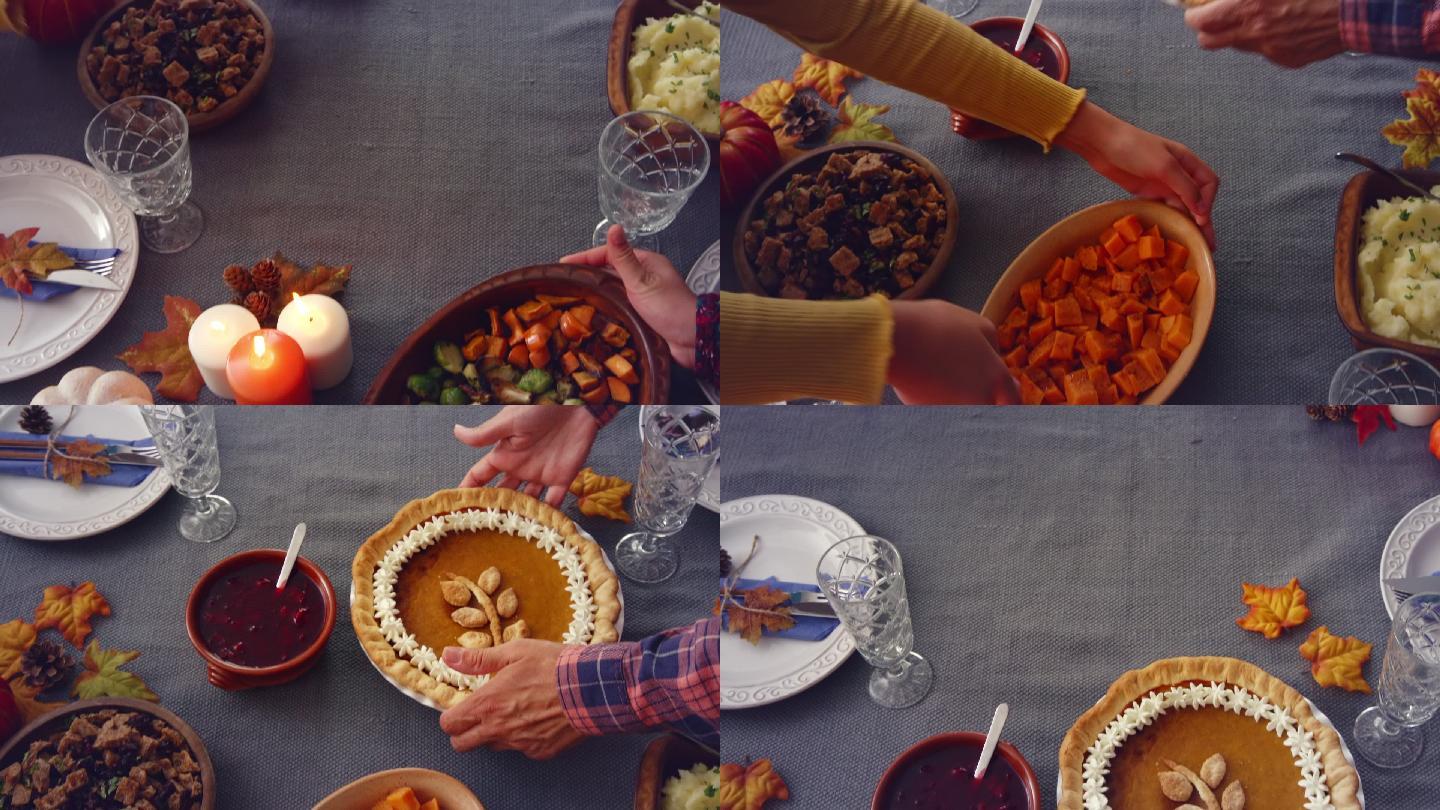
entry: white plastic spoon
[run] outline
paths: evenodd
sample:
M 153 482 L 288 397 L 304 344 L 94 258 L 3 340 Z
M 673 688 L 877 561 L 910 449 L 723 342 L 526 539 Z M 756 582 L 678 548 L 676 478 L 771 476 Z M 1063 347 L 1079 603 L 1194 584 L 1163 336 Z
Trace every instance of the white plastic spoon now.
M 996 746 L 1000 740 L 1001 732 L 1008 716 L 1008 704 L 1002 703 L 997 706 L 994 712 L 991 723 L 984 742 L 980 756 L 976 764 L 973 778 L 976 783 L 980 782 L 993 756 Z
M 306 524 L 302 522 L 295 527 L 282 568 L 276 582 L 276 590 L 283 590 L 291 574 L 302 543 L 306 533 Z
M 1027 13 L 1014 49 L 1014 54 L 1020 54 L 1023 50 L 1032 32 L 1042 4 L 1043 0 L 1031 0 Z

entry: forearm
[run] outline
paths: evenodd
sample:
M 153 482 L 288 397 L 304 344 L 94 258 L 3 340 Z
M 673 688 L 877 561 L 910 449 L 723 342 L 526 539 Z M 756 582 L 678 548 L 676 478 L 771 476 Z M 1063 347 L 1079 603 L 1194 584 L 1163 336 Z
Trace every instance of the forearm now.
M 728 404 L 760 404 L 799 398 L 819 398 L 873 404 L 881 401 L 892 344 L 893 322 L 889 304 L 878 296 L 856 301 L 807 301 L 761 297 L 756 295 L 721 293 L 720 316 L 727 348 L 722 361 L 723 401 Z
M 1433 0 L 1341 0 L 1340 13 L 1340 32 L 1345 48 L 1350 51 L 1416 57 L 1440 54 L 1440 4 Z
M 855 68 L 875 78 L 932 99 L 1021 134 L 1049 147 L 1084 99 L 1084 92 L 1057 82 L 1000 49 L 962 23 L 915 0 L 733 0 L 724 4 L 725 9 L 753 18 L 808 51 Z
M 557 663 L 557 685 L 568 720 L 581 733 L 595 735 L 644 731 L 665 726 L 717 749 L 719 744 L 719 619 L 711 618 L 635 642 L 567 647 Z

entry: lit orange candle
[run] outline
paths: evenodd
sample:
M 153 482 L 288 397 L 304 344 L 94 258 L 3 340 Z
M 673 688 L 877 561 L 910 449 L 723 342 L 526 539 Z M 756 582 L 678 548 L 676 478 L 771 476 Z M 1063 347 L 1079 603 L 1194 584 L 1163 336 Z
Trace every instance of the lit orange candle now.
M 304 352 L 294 339 L 274 329 L 261 329 L 241 338 L 230 350 L 225 375 L 234 392 L 237 405 L 284 405 L 309 404 L 313 401 Z

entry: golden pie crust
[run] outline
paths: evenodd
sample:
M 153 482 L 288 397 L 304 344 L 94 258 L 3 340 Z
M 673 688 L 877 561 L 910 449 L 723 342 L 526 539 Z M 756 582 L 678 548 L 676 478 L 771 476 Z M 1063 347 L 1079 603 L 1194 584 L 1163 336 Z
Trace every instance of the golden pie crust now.
M 556 531 L 582 563 L 595 607 L 594 626 L 588 644 L 618 641 L 615 623 L 621 612 L 618 581 L 597 543 L 583 536 L 573 522 L 558 509 L 515 490 L 492 488 L 449 489 L 409 503 L 397 513 L 390 523 L 370 536 L 357 552 L 352 564 L 353 590 L 350 616 L 363 650 L 380 669 L 402 685 L 429 698 L 444 709 L 455 705 L 469 693 L 439 681 L 395 652 L 382 633 L 374 616 L 373 577 L 388 550 L 416 527 L 438 516 L 474 509 L 493 509 L 513 513 Z
M 1359 777 L 1344 755 L 1340 737 L 1334 729 L 1317 718 L 1306 699 L 1289 685 L 1254 665 L 1237 659 L 1221 657 L 1182 657 L 1158 661 L 1142 669 L 1130 671 L 1116 681 L 1098 703 L 1078 719 L 1063 741 L 1059 757 L 1061 793 L 1056 810 L 1084 810 L 1083 770 L 1087 753 L 1099 735 L 1133 703 L 1151 692 L 1189 683 L 1220 683 L 1243 688 L 1289 713 L 1299 727 L 1310 733 L 1323 765 L 1333 807 L 1337 810 L 1363 810 L 1357 795 Z M 1258 720 L 1253 725 L 1257 737 L 1277 738 Z M 1292 810 L 1287 808 L 1265 808 L 1262 810 Z M 1303 803 L 1293 810 L 1303 810 Z

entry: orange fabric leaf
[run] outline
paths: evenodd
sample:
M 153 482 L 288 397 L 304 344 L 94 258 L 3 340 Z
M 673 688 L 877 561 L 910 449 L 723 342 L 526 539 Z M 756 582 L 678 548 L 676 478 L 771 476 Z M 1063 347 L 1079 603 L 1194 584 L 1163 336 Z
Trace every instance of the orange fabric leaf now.
M 38 690 L 24 682 L 22 678 L 17 677 L 9 682 L 12 694 L 24 721 L 28 723 L 43 715 L 64 705 L 65 701 L 55 702 L 42 701 L 38 697 Z
M 1440 153 L 1440 102 L 1419 95 L 1406 98 L 1406 107 L 1409 119 L 1398 119 L 1381 129 L 1381 133 L 1392 144 L 1405 147 L 1402 162 L 1405 168 L 1426 168 Z
M 34 626 L 19 618 L 4 624 L 0 624 L 0 679 L 8 679 L 20 671 L 20 661 L 23 654 L 35 641 L 37 632 Z
M 1421 67 L 1416 74 L 1416 88 L 1402 92 L 1402 96 L 1406 98 L 1425 98 L 1440 104 L 1440 73 Z
M 97 589 L 93 582 L 87 582 L 75 588 L 63 585 L 53 585 L 45 589 L 42 602 L 35 610 L 35 627 L 37 631 L 53 628 L 59 629 L 63 636 L 78 649 L 83 649 L 85 640 L 92 631 L 91 619 L 97 616 L 109 616 L 111 612 L 110 604 Z
M 1263 634 L 1268 639 L 1278 638 L 1285 629 L 1303 624 L 1311 614 L 1307 605 L 1307 595 L 1296 578 L 1292 578 L 1288 584 L 1279 588 L 1242 583 L 1243 602 L 1251 607 L 1249 613 L 1236 620 L 1237 625 L 1246 630 Z
M 600 475 L 588 467 L 580 471 L 570 487 L 570 491 L 577 496 L 580 511 L 587 516 L 596 516 L 622 522 L 630 522 L 631 518 L 624 508 L 625 499 L 630 495 L 634 485 L 620 477 Z
M 139 342 L 121 352 L 117 357 L 128 365 L 135 373 L 158 372 L 163 376 L 155 391 L 165 397 L 175 402 L 196 402 L 204 382 L 188 348 L 188 332 L 202 310 L 195 301 L 180 297 L 166 295 L 163 308 L 166 324 L 162 331 L 145 333 Z
M 776 771 L 768 757 L 751 762 L 748 766 L 734 763 L 725 763 L 720 766 L 720 782 L 719 797 L 721 810 L 761 810 L 771 799 L 786 800 L 790 798 L 789 788 Z
M 723 608 L 728 617 L 728 631 L 739 635 L 750 644 L 757 644 L 765 632 L 779 632 L 793 627 L 795 623 L 789 607 L 782 606 L 789 598 L 789 594 L 767 584 L 745 591 L 743 605 L 734 600 L 718 600 L 713 612 L 718 616 Z
M 292 301 L 296 295 L 318 294 L 335 297 L 344 291 L 352 272 L 352 265 L 332 266 L 317 264 L 307 271 L 278 252 L 271 258 L 281 273 L 277 306 L 271 308 L 277 319 L 279 310 Z M 266 325 L 273 325 L 274 317 Z
M 64 445 L 50 455 L 50 477 L 55 480 L 60 480 L 74 488 L 80 488 L 86 479 L 96 479 L 109 474 L 111 470 L 108 460 L 99 456 L 106 446 L 84 439 L 78 439 Z
M 793 83 L 795 88 L 812 88 L 832 106 L 837 106 L 847 91 L 844 83 L 851 78 L 863 78 L 863 74 L 840 63 L 819 57 L 807 52 L 803 54 L 800 64 L 793 73 Z
M 760 85 L 752 93 L 741 100 L 740 104 L 755 113 L 774 130 L 781 125 L 781 116 L 788 101 L 794 96 L 796 88 L 792 83 L 783 79 L 776 79 Z
M 1341 637 L 1331 634 L 1324 625 L 1312 632 L 1305 642 L 1299 648 L 1301 656 L 1312 662 L 1311 669 L 1312 675 L 1318 684 L 1325 687 L 1339 687 L 1349 691 L 1368 693 L 1372 691 L 1363 674 L 1364 665 L 1371 657 L 1372 645 L 1352 636 Z
M 38 227 L 15 230 L 8 237 L 0 232 L 0 283 L 20 294 L 30 294 L 33 290 L 31 276 L 44 279 L 51 271 L 73 267 L 73 260 L 54 243 L 29 244 L 38 233 Z

